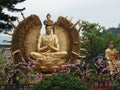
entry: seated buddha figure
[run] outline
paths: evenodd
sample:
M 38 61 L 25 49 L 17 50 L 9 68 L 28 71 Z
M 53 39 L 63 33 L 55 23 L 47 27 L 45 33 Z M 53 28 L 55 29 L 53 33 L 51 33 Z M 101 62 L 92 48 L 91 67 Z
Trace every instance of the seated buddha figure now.
M 51 60 L 61 59 L 65 57 L 67 53 L 66 51 L 60 51 L 59 40 L 58 42 L 58 37 L 52 33 L 53 23 L 54 22 L 50 19 L 51 17 L 49 13 L 46 17 L 47 17 L 47 20 L 44 21 L 46 32 L 45 34 L 39 36 L 38 41 L 38 47 L 37 45 L 38 52 L 32 52 L 30 53 L 33 58 L 37 60 L 48 60 L 46 61 Z

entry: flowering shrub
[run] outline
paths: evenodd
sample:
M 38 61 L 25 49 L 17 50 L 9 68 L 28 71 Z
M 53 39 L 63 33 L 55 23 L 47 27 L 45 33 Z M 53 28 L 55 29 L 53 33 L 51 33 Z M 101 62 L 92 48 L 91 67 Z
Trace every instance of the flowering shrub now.
M 25 60 L 22 58 L 22 61 L 16 64 L 14 63 L 12 57 L 11 59 L 6 62 L 8 63 L 1 63 L 0 68 L 0 84 L 11 84 L 28 83 L 34 83 L 39 82 L 37 81 L 44 82 L 39 80 L 42 80 L 43 78 L 43 74 L 36 71 L 34 71 L 35 63 L 35 61 L 31 59 Z M 97 73 L 97 70 L 95 68 L 91 69 L 91 67 L 83 61 L 78 60 L 73 64 L 69 63 L 69 62 L 61 66 L 61 71 L 58 73 L 63 73 L 61 74 L 68 76 L 66 75 L 71 75 L 72 77 L 73 79 L 73 77 L 79 79 L 79 80 L 82 84 L 84 80 L 84 84 L 83 86 L 90 83 L 93 84 L 93 82 L 101 82 L 108 81 L 113 82 L 113 86 L 114 88 L 120 83 L 120 79 L 119 72 L 117 72 L 112 75 L 111 75 L 108 73 Z M 55 74 L 57 73 L 55 71 L 52 75 L 55 77 L 59 76 L 59 74 Z M 109 67 L 104 67 L 101 69 L 105 70 L 109 69 Z M 60 82 L 59 81 L 57 82 L 56 80 L 56 83 Z M 46 79 L 49 80 L 49 78 Z M 52 83 L 51 80 L 50 83 Z M 59 87 L 54 87 L 57 88 Z M 64 79 L 63 81 L 65 81 Z M 67 81 L 66 82 L 67 84 Z
M 77 60 L 74 64 L 68 63 L 62 66 L 62 70 L 60 72 L 64 73 L 65 74 L 71 74 L 77 77 L 82 80 L 87 81 L 89 80 L 92 69 L 90 69 L 89 65 L 86 64 L 86 63 L 79 60 Z
M 2 68 L 1 66 L 0 70 L 1 68 L 0 73 L 0 83 L 3 84 L 12 84 L 27 83 L 32 83 L 33 79 L 41 80 L 40 79 L 42 78 L 42 74 L 37 72 L 36 70 L 36 73 L 33 69 L 35 65 L 34 64 L 34 60 L 30 59 L 29 58 L 26 62 L 22 57 L 22 62 L 18 62 L 16 65 L 13 61 L 13 59 L 8 60 L 7 63 L 3 64 L 1 64 Z
M 61 72 L 65 74 L 72 74 L 74 76 L 80 78 L 78 79 L 94 84 L 92 83 L 97 81 L 98 82 L 105 82 L 107 81 L 116 83 L 120 83 L 120 74 L 119 74 L 120 72 L 116 72 L 112 75 L 109 75 L 111 74 L 107 71 L 109 71 L 109 67 L 104 66 L 102 61 L 102 65 L 101 63 L 99 67 L 98 65 L 97 68 L 92 68 L 87 64 L 83 61 L 79 61 L 79 59 L 76 63 L 72 64 L 68 63 L 62 66 L 62 68 Z M 96 71 L 99 70 L 101 71 Z

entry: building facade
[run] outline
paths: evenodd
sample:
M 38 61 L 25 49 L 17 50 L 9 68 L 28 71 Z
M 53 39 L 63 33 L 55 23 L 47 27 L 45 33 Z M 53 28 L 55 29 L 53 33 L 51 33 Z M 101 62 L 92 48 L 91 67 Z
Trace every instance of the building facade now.
M 4 61 L 8 60 L 11 54 L 10 47 L 10 45 L 0 45 L 0 60 Z

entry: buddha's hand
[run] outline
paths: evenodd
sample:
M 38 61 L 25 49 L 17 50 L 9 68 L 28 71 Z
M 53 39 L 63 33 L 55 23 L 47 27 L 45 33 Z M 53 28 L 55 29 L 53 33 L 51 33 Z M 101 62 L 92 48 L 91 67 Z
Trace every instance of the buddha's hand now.
M 49 48 L 52 46 L 49 44 L 46 46 Z
M 48 48 L 52 49 L 50 48 L 55 47 L 50 44 L 48 44 Z

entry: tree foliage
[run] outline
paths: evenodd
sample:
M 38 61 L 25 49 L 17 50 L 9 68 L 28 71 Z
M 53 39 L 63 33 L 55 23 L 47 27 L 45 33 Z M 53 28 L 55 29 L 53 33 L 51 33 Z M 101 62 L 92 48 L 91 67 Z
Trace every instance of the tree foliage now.
M 90 41 L 87 43 L 82 44 L 82 47 L 87 49 L 87 52 L 85 53 L 86 55 L 86 62 L 91 63 L 92 66 L 94 62 L 94 59 L 95 57 L 101 55 L 99 56 L 104 56 L 105 50 L 108 46 L 108 44 L 110 41 L 114 41 L 115 45 L 118 50 L 120 50 L 119 45 L 120 47 L 120 35 L 115 36 L 112 32 L 109 32 L 103 27 L 98 24 L 94 23 L 90 23 L 86 21 L 84 21 L 82 22 L 83 26 L 83 31 L 82 29 L 83 33 L 82 31 L 83 37 L 82 35 L 82 40 L 87 39 Z
M 15 5 L 24 1 L 26 0 L 0 0 L 0 29 L 1 33 L 3 31 L 8 31 L 12 29 L 12 27 L 8 20 L 9 18 L 13 21 L 17 20 L 16 19 L 16 16 L 11 16 L 3 11 L 6 9 L 11 12 L 19 12 L 24 10 L 26 8 L 19 9 L 15 7 Z
M 107 31 L 113 33 L 116 37 L 120 32 L 120 25 L 119 23 L 118 27 L 114 28 L 116 27 L 112 27 L 108 29 L 107 30 Z

